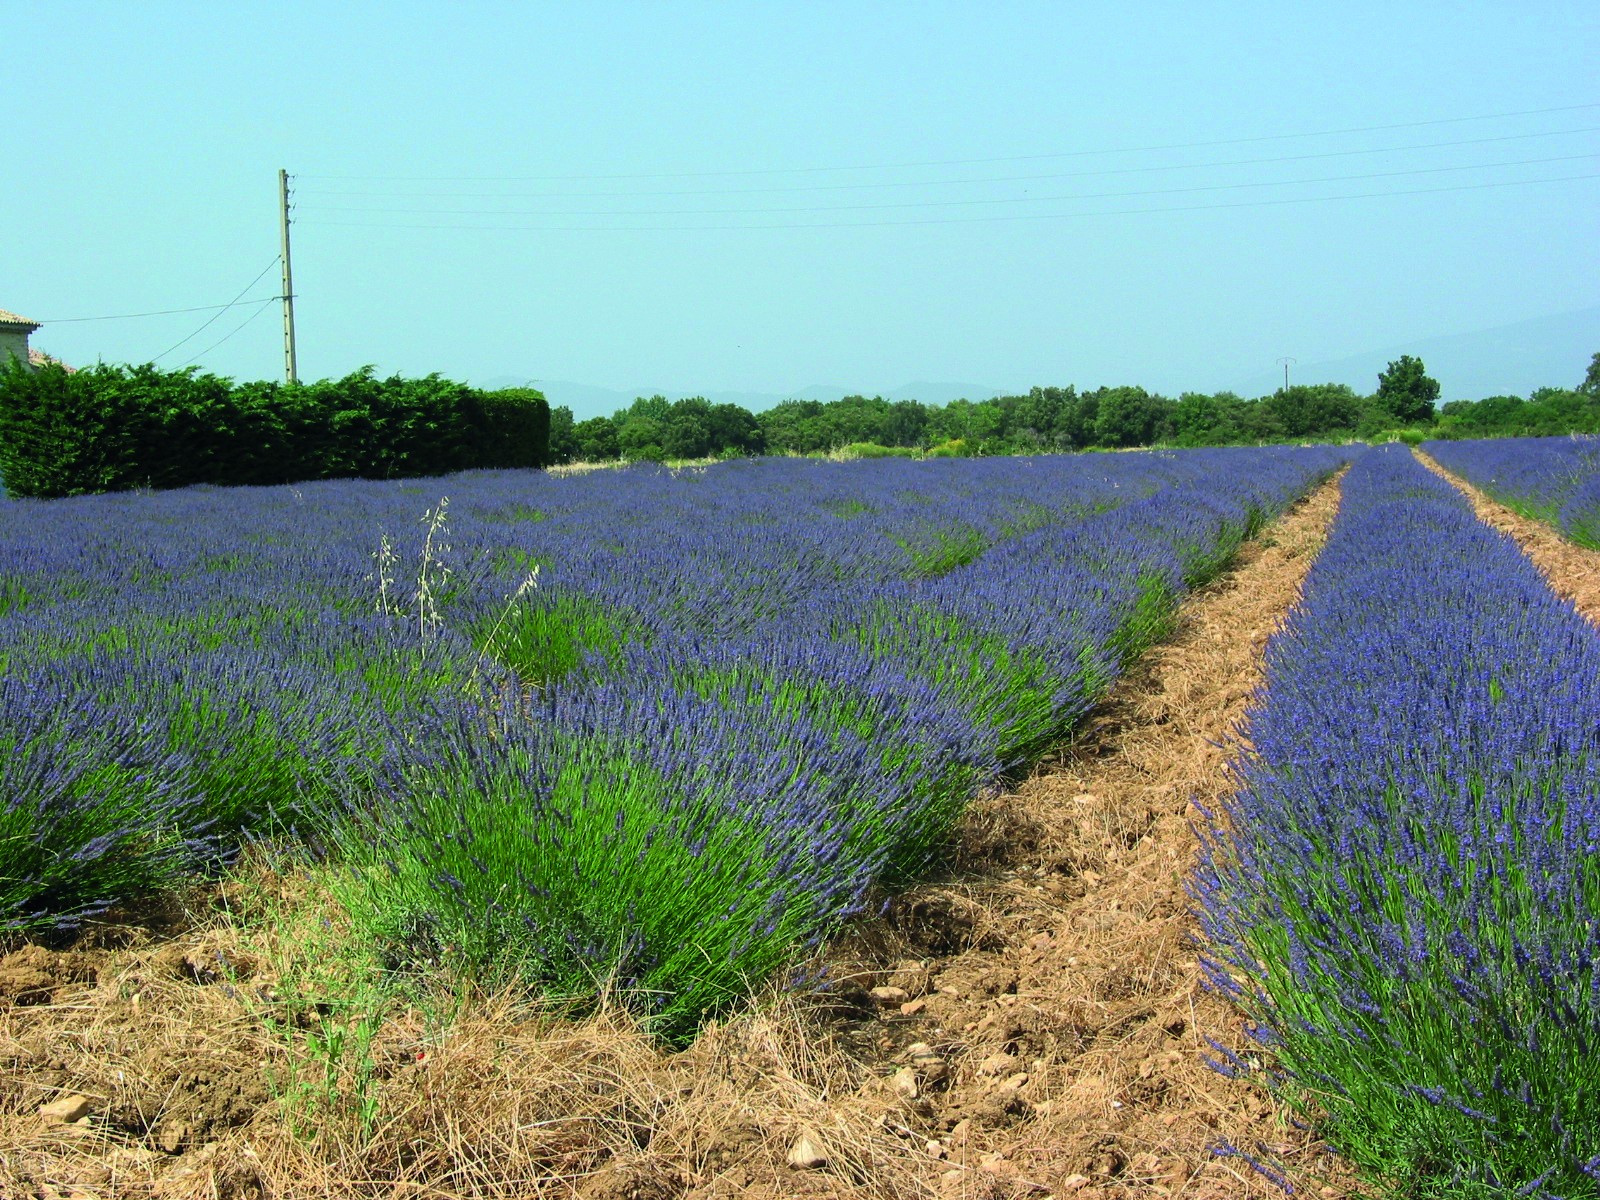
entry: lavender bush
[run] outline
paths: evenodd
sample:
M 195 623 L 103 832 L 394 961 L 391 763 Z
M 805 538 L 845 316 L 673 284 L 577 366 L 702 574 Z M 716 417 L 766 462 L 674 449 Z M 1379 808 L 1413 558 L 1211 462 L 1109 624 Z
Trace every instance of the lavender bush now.
M 0 934 L 69 928 L 110 905 L 170 886 L 212 849 L 198 795 L 189 788 L 188 764 L 162 747 L 160 738 L 126 713 L 74 693 L 69 681 L 51 673 L 28 680 L 0 679 Z
M 1600 872 L 1600 635 L 1552 591 L 1513 543 L 1476 520 L 1463 497 L 1397 446 L 1368 453 L 1346 476 L 1342 509 L 1289 622 L 1267 647 L 1267 681 L 1248 718 L 1253 751 L 1237 760 L 1242 787 L 1211 827 L 1195 891 L 1211 946 L 1210 980 L 1252 1014 L 1280 1091 L 1373 1178 L 1403 1197 L 1600 1197 Z M 1225 1054 L 1225 1073 L 1250 1069 L 1247 1061 Z

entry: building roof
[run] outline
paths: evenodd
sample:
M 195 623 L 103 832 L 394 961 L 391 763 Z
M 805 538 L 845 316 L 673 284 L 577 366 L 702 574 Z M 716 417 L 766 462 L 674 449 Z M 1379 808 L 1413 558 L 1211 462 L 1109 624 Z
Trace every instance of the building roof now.
M 66 364 L 57 358 L 31 346 L 28 353 L 30 364 L 36 368 L 41 367 L 47 364 L 52 364 L 60 367 L 69 373 L 76 373 L 76 368 Z
M 0 309 L 0 325 L 16 325 L 25 326 L 32 330 L 40 327 L 40 323 L 14 313 Z

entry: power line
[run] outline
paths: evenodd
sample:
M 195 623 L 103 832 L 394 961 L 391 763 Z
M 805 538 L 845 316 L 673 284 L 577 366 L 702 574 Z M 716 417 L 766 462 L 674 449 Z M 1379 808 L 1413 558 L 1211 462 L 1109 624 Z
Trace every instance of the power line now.
M 226 304 L 212 305 L 129 314 L 119 314 L 103 316 L 53 319 L 40 319 L 40 325 L 130 319 L 148 317 L 191 313 L 204 311 L 223 310 L 232 307 L 241 301 L 234 301 Z M 278 299 L 277 295 L 261 299 Z M 253 303 L 252 299 L 241 303 Z
M 1084 200 L 1120 199 L 1245 189 L 1350 182 L 1452 172 L 1579 161 L 1600 158 L 1600 153 L 1583 154 L 1441 167 L 1415 168 L 1393 171 L 1258 182 L 1194 185 L 1146 190 L 992 198 L 980 198 L 818 206 L 638 210 L 594 209 L 563 210 L 405 209 L 369 208 L 343 209 L 331 206 L 321 211 L 344 211 L 369 214 L 583 217 L 695 216 L 753 214 L 823 213 L 1042 203 Z
M 236 297 L 191 333 L 150 361 L 157 362 L 195 337 L 222 316 L 224 312 L 240 304 L 245 293 L 253 288 L 279 261 L 279 257 L 275 256 L 264 269 L 242 289 Z M 279 297 L 267 297 L 268 302 Z
M 260 316 L 272 303 L 276 302 L 281 298 L 274 296 L 265 299 L 242 323 L 216 342 L 189 360 L 184 366 L 192 365 L 227 341 Z
M 709 171 L 596 174 L 499 176 L 302 174 L 296 178 L 310 179 L 445 181 L 563 181 L 732 177 L 897 169 L 969 165 L 1189 149 L 1387 131 L 1512 118 L 1600 108 L 1600 101 L 1573 105 L 1326 130 L 1097 150 L 1082 150 L 993 157 L 913 161 L 893 163 Z
M 703 225 L 568 226 L 431 224 L 330 221 L 303 221 L 299 223 L 327 227 L 409 230 L 457 230 L 487 232 L 528 231 L 566 233 L 759 231 L 801 229 L 841 229 L 1065 219 L 1106 216 L 1171 214 L 1457 192 L 1600 179 L 1600 172 L 1533 179 L 1496 181 L 1425 188 L 1356 193 L 1328 196 L 1295 197 L 1160 208 L 1132 208 L 1078 212 L 1009 214 L 968 217 L 935 217 L 893 221 L 878 221 Z
M 1038 181 L 1185 170 L 1199 170 L 1262 165 L 1496 143 L 1597 132 L 1600 126 L 1588 126 L 1579 128 L 1360 149 L 1349 149 L 1292 155 L 1191 163 L 1178 163 L 1109 168 L 1084 171 L 936 180 L 903 180 L 862 183 L 820 184 L 771 187 L 544 193 L 432 191 L 424 192 L 305 190 L 307 196 L 364 197 L 407 199 L 459 198 L 510 199 L 749 195 L 780 193 L 819 192 L 918 187 L 932 187 Z

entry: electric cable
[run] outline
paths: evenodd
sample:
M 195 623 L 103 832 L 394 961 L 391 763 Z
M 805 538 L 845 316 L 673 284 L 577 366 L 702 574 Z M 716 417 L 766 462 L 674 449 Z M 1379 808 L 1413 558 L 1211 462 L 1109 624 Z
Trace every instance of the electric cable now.
M 1029 161 L 1110 154 L 1139 153 L 1261 143 L 1275 141 L 1387 131 L 1550 114 L 1600 108 L 1600 101 L 1553 107 L 1326 130 L 1098 150 L 1079 150 L 1024 155 L 793 168 L 763 168 L 720 171 L 500 176 L 300 174 L 297 179 L 409 180 L 418 181 L 560 181 L 727 177 L 898 169 Z
M 1294 197 L 1158 208 L 1132 208 L 1060 213 L 1033 213 L 879 221 L 699 225 L 612 225 L 608 226 L 419 224 L 336 221 L 302 221 L 306 226 L 407 230 L 415 229 L 496 232 L 562 232 L 566 233 L 756 231 L 800 229 L 841 229 L 1067 219 L 1105 216 L 1170 214 L 1458 192 L 1600 179 L 1600 172 L 1564 176 L 1451 185 L 1439 187 L 1342 194 L 1331 196 Z
M 257 299 L 279 299 L 278 295 L 224 304 L 203 306 L 129 314 L 117 314 L 101 316 L 70 318 L 53 318 L 41 319 L 40 324 L 57 324 L 130 319 L 226 309 L 237 303 L 252 303 Z
M 186 362 L 184 366 L 192 365 L 227 341 L 259 317 L 272 302 L 282 299 L 279 297 L 268 297 L 242 323 L 216 342 Z
M 1451 172 L 1578 161 L 1600 157 L 1598 153 L 1539 158 L 1296 179 L 1199 185 L 1131 191 L 1084 193 L 1062 193 L 1034 196 L 905 201 L 883 203 L 797 206 L 635 210 L 600 209 L 534 210 L 343 208 L 333 205 L 321 210 L 370 214 L 469 216 L 624 217 L 755 215 L 815 212 L 822 213 L 1014 204 L 1033 204 L 1066 201 L 1118 199 L 1260 188 L 1350 182 Z
M 275 255 L 265 268 L 241 290 L 234 300 L 213 315 L 198 328 L 151 360 L 152 364 L 157 362 L 197 336 L 218 319 L 228 310 L 243 302 L 242 299 L 246 292 L 254 288 L 259 281 L 275 266 L 281 261 L 280 256 Z M 280 297 L 267 297 L 263 304 Z
M 314 197 L 401 199 L 519 199 L 622 198 L 665 196 L 705 196 L 844 191 L 896 188 L 961 186 L 997 183 L 1028 182 L 1172 171 L 1216 169 L 1455 147 L 1600 132 L 1600 125 L 1577 128 L 1372 148 L 1326 151 L 1304 154 L 1191 163 L 1179 163 L 1107 168 L 1084 171 L 935 180 L 907 180 L 766 187 L 547 193 L 431 191 L 423 192 L 308 190 L 307 194 Z

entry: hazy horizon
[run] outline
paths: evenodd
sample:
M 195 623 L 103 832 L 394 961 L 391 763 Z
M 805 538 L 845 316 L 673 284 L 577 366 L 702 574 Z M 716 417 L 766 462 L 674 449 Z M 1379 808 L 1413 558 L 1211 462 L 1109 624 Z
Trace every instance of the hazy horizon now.
M 1343 383 L 1366 395 L 1375 389 L 1379 372 L 1401 354 L 1418 355 L 1442 386 L 1441 402 L 1499 395 L 1526 396 L 1539 387 L 1574 387 L 1581 381 L 1592 354 L 1600 351 L 1600 306 L 1485 330 L 1428 338 L 1320 362 L 1291 364 L 1291 383 Z M 469 380 L 482 387 L 532 386 L 541 389 L 553 404 L 571 407 L 577 419 L 610 414 L 640 396 L 665 395 L 669 400 L 698 395 L 715 403 L 734 402 L 757 412 L 787 399 L 835 400 L 848 395 L 880 396 L 890 400 L 913 399 L 940 405 L 959 398 L 977 400 L 999 395 L 1024 393 L 1034 386 L 1075 386 L 1080 389 L 1131 384 L 1173 397 L 1185 391 L 1231 391 L 1250 398 L 1269 393 L 1282 385 L 1282 366 L 1277 364 L 1270 370 L 1216 385 L 1226 374 L 1218 371 L 1197 383 L 1157 388 L 1144 378 L 1090 381 L 1042 380 L 1000 387 L 983 382 L 911 381 L 890 387 L 816 383 L 766 393 L 665 384 L 648 384 L 617 388 L 582 381 L 547 379 L 530 374 L 504 373 Z M 1543 374 L 1547 362 L 1567 362 L 1570 370 L 1551 379 Z

